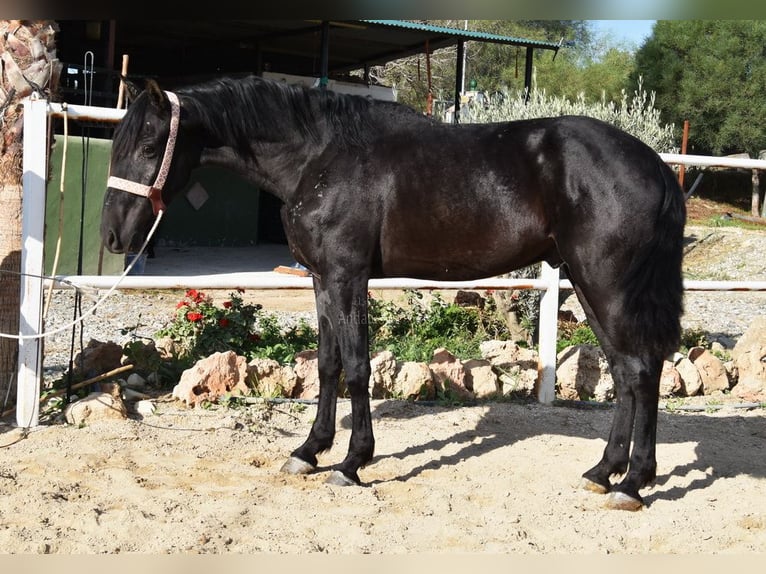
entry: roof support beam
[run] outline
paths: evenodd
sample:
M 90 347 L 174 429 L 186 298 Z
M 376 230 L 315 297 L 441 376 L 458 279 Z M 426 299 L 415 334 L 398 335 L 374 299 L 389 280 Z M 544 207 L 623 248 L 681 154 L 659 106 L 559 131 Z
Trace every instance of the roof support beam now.
M 525 69 L 525 78 L 524 82 L 525 92 L 525 104 L 529 101 L 531 94 L 532 83 L 533 61 L 533 54 L 534 50 L 532 46 L 527 46 L 526 50 Z
M 462 92 L 462 80 L 464 68 L 464 61 L 465 47 L 464 42 L 462 39 L 458 41 L 457 48 L 457 57 L 456 74 L 455 93 L 454 106 L 453 123 L 459 123 L 460 107 Z

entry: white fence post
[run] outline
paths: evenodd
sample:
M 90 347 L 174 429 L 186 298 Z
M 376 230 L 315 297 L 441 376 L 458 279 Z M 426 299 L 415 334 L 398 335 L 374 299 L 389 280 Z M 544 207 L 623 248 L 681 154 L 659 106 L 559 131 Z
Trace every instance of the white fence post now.
M 539 320 L 539 348 L 540 378 L 538 392 L 538 399 L 541 403 L 550 404 L 555 399 L 557 323 L 559 303 L 559 269 L 552 267 L 544 261 L 541 267 L 541 277 L 547 284 L 541 298 Z
M 20 313 L 19 334 L 23 336 L 39 334 L 42 330 L 43 269 L 44 261 L 43 257 L 47 168 L 47 100 L 32 97 L 24 100 L 24 139 L 23 156 L 22 237 L 20 299 Z M 42 338 L 19 339 L 16 422 L 20 428 L 37 427 L 39 420 L 39 404 L 42 373 Z

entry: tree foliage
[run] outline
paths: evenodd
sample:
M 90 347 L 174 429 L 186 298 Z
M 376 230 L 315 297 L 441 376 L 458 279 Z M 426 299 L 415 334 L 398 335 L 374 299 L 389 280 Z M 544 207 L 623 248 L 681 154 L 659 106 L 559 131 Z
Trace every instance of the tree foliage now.
M 550 50 L 535 49 L 533 64 L 533 88 L 543 89 L 550 94 L 574 99 L 582 95 L 587 101 L 619 100 L 623 90 L 636 83 L 629 83 L 629 75 L 632 69 L 633 57 L 629 47 L 621 45 L 613 40 L 595 35 L 586 20 L 535 20 L 513 21 L 469 20 L 467 26 L 470 30 L 512 37 L 562 43 L 563 47 L 556 53 Z M 524 88 L 526 51 L 524 47 L 473 41 L 466 42 L 465 83 L 475 82 L 479 90 L 489 93 L 504 91 L 514 92 Z M 383 83 L 397 87 L 398 100 L 420 110 L 425 110 L 428 90 L 427 60 L 424 54 L 399 60 L 372 69 L 371 74 Z M 432 95 L 445 106 L 451 105 L 454 99 L 457 49 L 453 47 L 435 51 L 430 57 Z M 465 20 L 441 20 L 428 23 L 460 29 L 466 28 Z
M 677 21 L 660 21 L 655 25 L 653 34 L 636 53 L 636 70 L 632 77 L 642 74 L 647 89 L 657 92 L 657 107 L 662 111 L 664 120 L 681 127 L 685 119 L 690 121 L 689 149 L 691 153 L 711 154 L 715 155 L 746 152 L 753 156 L 766 147 L 766 27 L 766 21 L 728 20 L 681 20 Z

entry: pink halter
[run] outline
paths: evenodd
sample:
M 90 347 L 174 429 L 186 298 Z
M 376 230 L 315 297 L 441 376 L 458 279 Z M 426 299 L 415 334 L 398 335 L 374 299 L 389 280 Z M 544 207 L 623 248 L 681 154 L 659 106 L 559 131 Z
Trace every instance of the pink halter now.
M 150 186 L 114 176 L 108 177 L 107 186 L 141 196 L 146 197 L 151 201 L 155 216 L 161 211 L 165 211 L 166 207 L 162 198 L 162 189 L 167 179 L 177 137 L 180 114 L 180 106 L 178 98 L 173 92 L 166 91 L 171 107 L 171 119 L 168 139 L 166 143 L 164 155 L 154 184 Z

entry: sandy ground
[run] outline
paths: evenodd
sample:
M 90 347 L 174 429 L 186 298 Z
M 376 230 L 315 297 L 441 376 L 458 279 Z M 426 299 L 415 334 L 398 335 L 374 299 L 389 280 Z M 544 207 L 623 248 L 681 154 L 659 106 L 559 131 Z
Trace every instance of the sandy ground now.
M 42 426 L 23 438 L 19 430 L 0 426 L 0 550 L 10 553 L 320 553 L 343 554 L 383 553 L 668 554 L 758 553 L 766 551 L 766 411 L 724 408 L 710 413 L 660 412 L 657 482 L 644 492 L 647 507 L 637 513 L 604 509 L 604 496 L 578 489 L 579 475 L 599 459 L 611 421 L 613 409 L 502 403 L 463 407 L 426 406 L 398 401 L 374 401 L 373 412 L 377 443 L 375 460 L 360 472 L 363 487 L 335 487 L 323 483 L 332 465 L 342 460 L 349 437 L 349 402 L 339 403 L 337 446 L 322 457 L 316 474 L 296 477 L 278 472 L 289 452 L 303 440 L 317 411 L 313 405 L 251 405 L 234 409 L 189 410 L 169 401 L 160 402 L 156 413 L 143 418 L 95 423 L 86 427 Z

